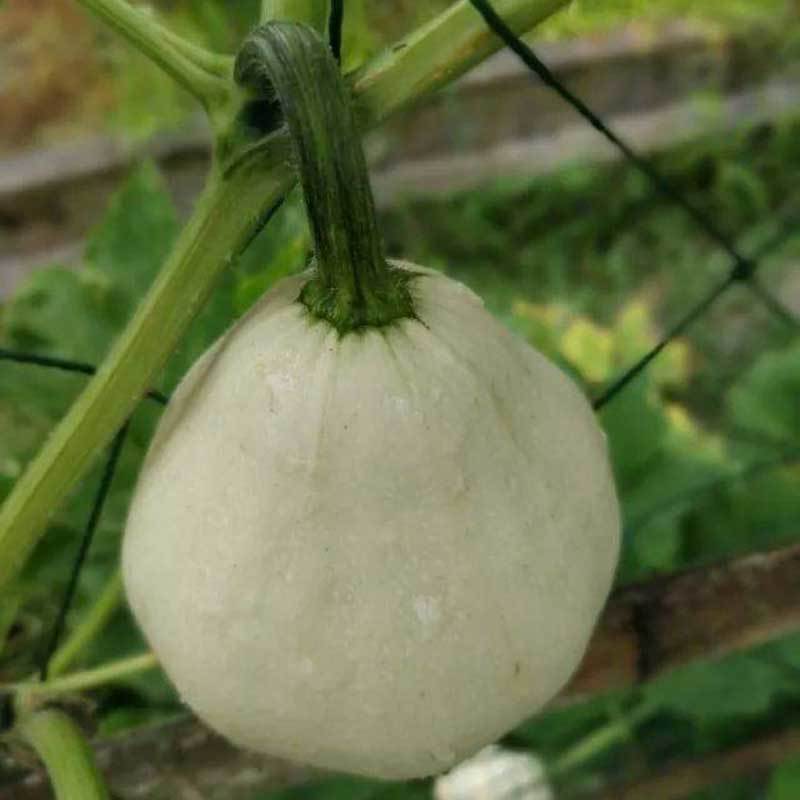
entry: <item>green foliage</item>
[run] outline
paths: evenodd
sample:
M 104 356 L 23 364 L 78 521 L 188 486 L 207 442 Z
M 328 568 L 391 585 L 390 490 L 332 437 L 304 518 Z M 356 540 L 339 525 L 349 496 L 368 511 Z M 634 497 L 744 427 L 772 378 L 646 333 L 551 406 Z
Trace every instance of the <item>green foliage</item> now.
M 718 487 L 708 494 L 707 506 L 693 510 L 694 518 L 687 539 L 687 556 L 709 560 L 735 550 L 746 551 L 774 547 L 796 538 L 800 509 L 800 423 L 797 399 L 800 395 L 800 350 L 796 342 L 785 347 L 765 352 L 730 388 L 725 397 L 725 421 L 733 436 L 732 456 L 752 466 L 740 468 L 738 479 Z
M 728 398 L 731 422 L 740 429 L 762 435 L 764 439 L 800 447 L 800 358 L 800 342 L 796 342 L 787 348 L 764 354 L 743 380 L 736 384 Z
M 800 795 L 800 758 L 786 763 L 775 770 L 770 782 L 767 795 L 767 800 L 796 800 Z
M 649 700 L 678 716 L 687 717 L 702 725 L 717 722 L 725 722 L 741 716 L 754 716 L 767 712 L 782 692 L 795 688 L 789 671 L 764 658 L 763 654 L 755 653 L 732 657 L 712 666 L 704 662 L 698 662 L 675 671 L 647 686 L 646 693 Z

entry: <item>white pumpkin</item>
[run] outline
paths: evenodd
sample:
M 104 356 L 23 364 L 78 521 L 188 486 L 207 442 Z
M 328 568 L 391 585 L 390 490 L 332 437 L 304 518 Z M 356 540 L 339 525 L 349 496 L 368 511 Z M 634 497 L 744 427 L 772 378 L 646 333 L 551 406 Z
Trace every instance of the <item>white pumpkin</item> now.
M 419 273 L 410 283 L 417 317 L 341 336 L 297 301 L 305 276 L 284 280 L 210 350 L 184 379 L 158 430 L 137 488 L 124 539 L 123 568 L 130 605 L 166 671 L 192 709 L 213 728 L 243 747 L 324 768 L 396 780 L 439 773 L 501 736 L 549 701 L 571 678 L 611 586 L 619 545 L 619 512 L 603 434 L 581 392 L 559 369 L 492 319 L 473 292 L 443 276 L 412 265 L 396 265 Z

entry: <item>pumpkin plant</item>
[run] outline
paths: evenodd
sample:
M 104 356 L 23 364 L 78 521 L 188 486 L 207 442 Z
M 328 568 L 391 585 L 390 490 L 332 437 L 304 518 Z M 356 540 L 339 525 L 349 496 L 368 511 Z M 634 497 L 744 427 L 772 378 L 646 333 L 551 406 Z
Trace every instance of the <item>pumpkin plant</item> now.
M 455 77 L 498 46 L 468 2 L 461 2 L 345 80 L 324 39 L 329 7 L 319 0 L 264 2 L 263 21 L 233 59 L 210 53 L 178 38 L 121 0 L 81 0 L 195 94 L 210 115 L 216 150 L 208 185 L 163 271 L 100 370 L 19 481 L 0 512 L 0 590 L 22 569 L 54 509 L 132 412 L 223 271 L 243 251 L 299 175 L 314 243 L 310 271 L 280 283 L 198 361 L 179 387 L 153 441 L 132 505 L 124 545 L 124 578 L 132 608 L 164 668 L 192 709 L 237 744 L 324 767 L 381 777 L 412 777 L 437 773 L 501 735 L 553 697 L 575 669 L 610 587 L 618 551 L 619 517 L 603 436 L 583 395 L 558 368 L 502 328 L 464 286 L 417 265 L 388 261 L 383 254 L 358 130 Z M 63 717 L 39 710 L 35 691 L 19 696 L 19 729 L 50 763 L 46 746 L 65 728 Z M 516 31 L 526 30 L 564 4 L 561 0 L 506 0 L 495 5 Z M 56 759 L 54 783 L 65 779 Z

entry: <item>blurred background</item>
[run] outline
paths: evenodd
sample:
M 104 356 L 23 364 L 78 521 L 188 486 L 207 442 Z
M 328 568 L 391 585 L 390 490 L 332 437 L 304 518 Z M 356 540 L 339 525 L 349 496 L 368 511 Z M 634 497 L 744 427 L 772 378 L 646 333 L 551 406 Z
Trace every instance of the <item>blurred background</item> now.
M 185 731 L 180 702 L 157 671 L 126 678 L 74 701 L 76 712 L 100 739 L 136 741 L 128 759 L 112 748 L 119 797 L 308 798 L 436 797 L 445 800 L 488 798 L 691 798 L 695 800 L 800 799 L 800 634 L 800 416 L 800 196 L 800 5 L 794 0 L 576 0 L 530 37 L 542 59 L 616 130 L 649 155 L 674 185 L 731 236 L 746 255 L 764 251 L 758 278 L 766 299 L 743 284 L 729 292 L 602 411 L 626 516 L 620 593 L 687 570 L 702 570 L 757 554 L 766 586 L 775 555 L 796 565 L 775 584 L 794 604 L 778 622 L 769 609 L 724 627 L 726 596 L 715 597 L 715 573 L 694 572 L 708 634 L 689 664 L 674 669 L 656 630 L 651 651 L 640 652 L 634 676 L 593 683 L 593 661 L 567 699 L 520 728 L 497 748 L 438 784 L 379 787 L 364 781 L 323 780 L 277 793 L 252 778 L 253 765 L 207 737 L 181 751 L 174 731 Z M 442 93 L 408 110 L 368 137 L 367 144 L 388 252 L 442 270 L 473 287 L 497 316 L 573 374 L 593 397 L 646 351 L 730 270 L 729 259 L 680 208 L 673 205 L 509 54 L 503 52 Z M 98 363 L 153 278 L 201 186 L 209 158 L 208 135 L 190 99 L 70 0 L 6 0 L 0 6 L 0 347 Z M 60 512 L 11 600 L 0 603 L 0 684 L 30 674 L 53 621 L 98 480 L 94 474 Z M 296 195 L 230 272 L 166 370 L 160 385 L 169 390 L 206 346 L 278 278 L 303 267 L 310 242 Z M 0 501 L 83 384 L 83 378 L 0 362 Z M 135 420 L 70 620 L 78 621 L 112 583 L 127 500 L 158 411 L 143 407 Z M 255 20 L 257 0 L 161 0 L 146 7 L 185 35 L 214 49 L 230 52 Z M 346 23 L 346 67 L 351 69 L 446 6 L 445 0 L 370 0 Z M 84 667 L 140 652 L 144 646 L 120 601 L 109 625 L 85 653 Z M 0 756 L 0 798 L 46 797 L 16 783 L 24 770 Z M 136 779 L 137 762 L 170 764 L 146 792 Z M 151 730 L 168 730 L 176 751 L 156 748 Z M 611 636 L 604 661 L 626 660 Z M 273 783 L 292 782 L 296 773 L 274 767 Z M 741 601 L 757 609 L 760 589 Z M 189 778 L 171 760 L 195 765 Z

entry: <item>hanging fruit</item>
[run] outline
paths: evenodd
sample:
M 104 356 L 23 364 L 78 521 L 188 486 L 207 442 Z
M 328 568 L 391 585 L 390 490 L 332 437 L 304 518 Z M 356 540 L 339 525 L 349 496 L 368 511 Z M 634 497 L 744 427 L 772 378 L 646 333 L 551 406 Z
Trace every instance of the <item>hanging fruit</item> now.
M 273 22 L 256 30 L 238 56 L 237 80 L 254 97 L 248 124 L 274 124 L 277 111 L 290 130 L 315 246 L 313 269 L 280 283 L 206 353 L 183 380 L 156 433 L 135 494 L 124 540 L 123 571 L 131 607 L 164 668 L 192 709 L 215 729 L 243 747 L 330 769 L 396 780 L 439 773 L 493 741 L 550 701 L 577 667 L 612 582 L 619 546 L 619 511 L 603 435 L 582 392 L 554 365 L 497 323 L 470 289 L 429 269 L 384 258 L 361 143 L 345 86 L 324 42 L 310 27 Z

